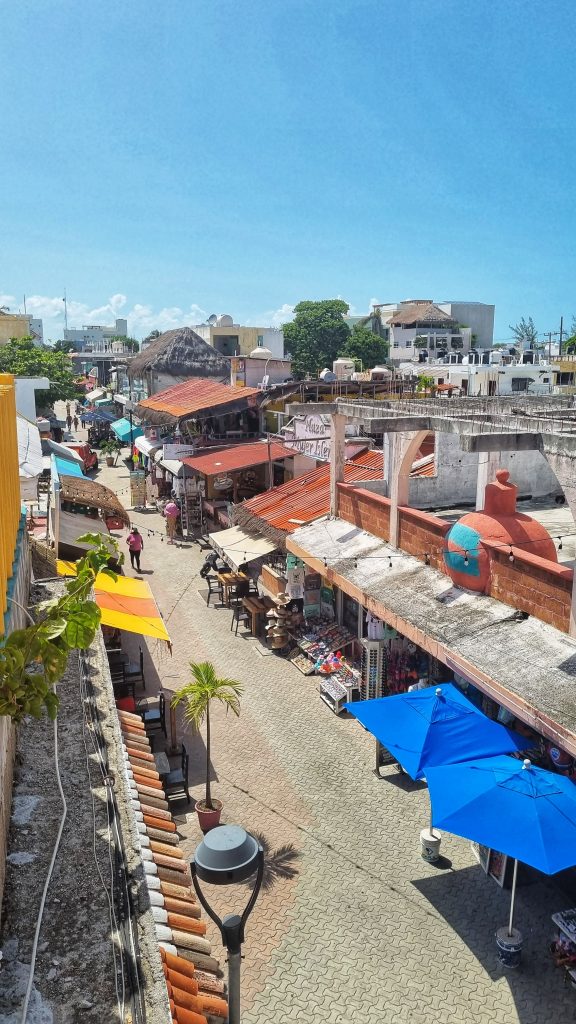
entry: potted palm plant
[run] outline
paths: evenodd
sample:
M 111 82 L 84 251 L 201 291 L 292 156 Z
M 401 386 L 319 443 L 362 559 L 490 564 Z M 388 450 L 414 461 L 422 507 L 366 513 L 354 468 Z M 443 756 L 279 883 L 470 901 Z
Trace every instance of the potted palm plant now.
M 210 712 L 212 701 L 220 701 L 238 717 L 240 713 L 240 698 L 243 689 L 239 683 L 231 679 L 217 677 L 214 665 L 210 662 L 197 663 L 192 661 L 190 665 L 192 678 L 173 695 L 172 706 L 184 704 L 184 719 L 199 730 L 205 721 L 206 727 L 206 761 L 205 800 L 197 801 L 195 807 L 202 831 L 207 832 L 219 824 L 222 808 L 222 802 L 212 797 L 210 777 L 211 759 L 211 733 Z
M 118 455 L 122 450 L 122 445 L 116 438 L 109 438 L 101 443 L 99 450 L 105 454 L 106 465 L 110 467 L 115 466 L 117 462 Z

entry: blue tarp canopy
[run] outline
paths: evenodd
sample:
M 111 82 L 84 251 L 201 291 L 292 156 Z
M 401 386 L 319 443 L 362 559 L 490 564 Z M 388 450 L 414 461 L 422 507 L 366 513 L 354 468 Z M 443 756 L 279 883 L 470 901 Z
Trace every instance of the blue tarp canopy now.
M 129 420 L 125 418 L 121 418 L 111 423 L 111 428 L 112 430 L 120 441 L 126 444 L 133 442 L 136 437 L 143 435 L 144 431 L 138 424 L 131 427 Z
M 56 466 L 58 476 L 62 476 L 64 475 L 84 478 L 84 474 L 79 463 L 75 461 L 65 459 L 65 458 L 57 456 L 53 456 Z
M 113 423 L 116 414 L 102 409 L 97 411 L 82 411 L 82 418 L 87 422 L 98 422 Z
M 383 698 L 350 703 L 344 705 L 390 752 L 414 780 L 427 776 L 427 766 L 451 764 L 477 758 L 526 749 L 527 739 L 488 718 L 465 697 L 453 684 L 446 683 L 438 686 Z

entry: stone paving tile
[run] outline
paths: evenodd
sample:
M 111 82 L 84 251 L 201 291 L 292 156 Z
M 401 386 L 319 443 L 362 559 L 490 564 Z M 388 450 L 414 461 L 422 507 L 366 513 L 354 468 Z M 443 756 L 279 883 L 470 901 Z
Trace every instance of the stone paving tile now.
M 317 683 L 276 657 L 260 657 L 252 642 L 230 632 L 230 612 L 206 607 L 197 573 L 204 558 L 198 546 L 172 547 L 146 535 L 146 528 L 162 529 L 159 515 L 133 514 L 145 535 L 144 567 L 175 644 L 172 659 L 163 644 L 149 644 L 161 683 L 172 690 L 186 680 L 188 660 L 211 659 L 219 673 L 239 680 L 245 688 L 240 719 L 216 711 L 213 724 L 214 794 L 224 801 L 224 820 L 239 822 L 265 836 L 272 849 L 291 842 L 301 853 L 296 878 L 282 879 L 260 897 L 248 925 L 243 968 L 243 1024 L 280 1024 L 352 1021 L 356 1024 L 450 1024 L 536 1024 L 576 1020 L 576 997 L 551 964 L 546 948 L 552 931 L 550 914 L 567 903 L 550 880 L 519 888 L 516 920 L 526 936 L 523 968 L 505 975 L 497 963 L 494 933 L 507 920 L 509 897 L 475 865 L 468 842 L 446 835 L 441 851 L 450 862 L 442 869 L 428 865 L 419 857 L 419 833 L 429 814 L 426 788 L 392 774 L 381 782 L 372 775 L 374 742 L 354 721 L 337 719 L 317 697 Z M 179 715 L 179 727 L 191 754 L 192 791 L 201 796 L 203 743 L 185 730 Z M 193 813 L 181 816 L 186 851 L 189 855 L 201 837 Z M 122 468 L 102 471 L 98 479 L 121 488 L 127 484 L 127 472 Z

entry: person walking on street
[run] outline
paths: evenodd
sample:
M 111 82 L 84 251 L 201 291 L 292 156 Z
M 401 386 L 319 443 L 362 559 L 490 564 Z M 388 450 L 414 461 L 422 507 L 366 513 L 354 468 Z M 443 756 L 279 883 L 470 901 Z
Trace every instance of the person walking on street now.
M 74 430 L 77 431 L 79 426 L 79 422 L 78 417 L 76 414 L 73 419 Z
M 177 504 L 173 501 L 169 501 L 164 508 L 163 513 L 166 519 L 166 526 L 168 537 L 168 543 L 171 544 L 175 543 L 174 539 L 176 531 L 176 525 L 180 512 Z
M 137 527 L 133 526 L 127 539 L 127 540 L 132 568 L 134 568 L 139 572 L 141 571 L 140 564 L 140 556 L 144 547 L 142 535 L 139 532 Z
M 66 417 L 69 417 L 71 414 L 71 406 L 69 401 L 67 402 L 66 403 Z
M 81 416 L 80 421 L 81 419 L 81 425 L 82 429 L 85 429 L 86 425 L 86 422 L 84 412 L 81 412 Z
M 66 419 L 66 422 L 68 430 L 69 431 L 70 431 L 72 426 L 72 418 L 69 412 L 66 418 Z

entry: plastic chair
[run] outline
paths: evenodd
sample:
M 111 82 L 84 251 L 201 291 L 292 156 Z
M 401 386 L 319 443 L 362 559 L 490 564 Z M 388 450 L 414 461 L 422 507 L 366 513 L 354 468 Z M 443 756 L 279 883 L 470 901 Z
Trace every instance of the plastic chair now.
M 185 747 L 182 744 L 181 755 L 181 767 L 172 771 L 162 779 L 166 797 L 171 797 L 177 799 L 182 799 L 185 797 L 188 803 L 190 803 L 190 796 L 188 786 L 188 773 L 189 757 Z
M 222 607 L 224 603 L 223 598 L 223 587 L 221 581 L 215 576 L 210 575 L 205 577 L 205 581 L 208 585 L 208 593 L 206 602 L 207 606 L 210 604 L 210 599 L 213 593 L 219 594 L 220 604 Z
M 129 680 L 133 680 L 135 684 L 141 684 L 144 691 L 146 688 L 144 672 L 144 659 L 142 647 L 139 647 L 139 660 L 138 664 L 128 664 L 125 668 L 125 678 Z
M 165 719 L 165 699 L 164 694 L 160 691 L 158 699 L 158 706 L 150 708 L 148 705 L 140 705 L 138 712 L 142 718 L 145 727 L 146 733 L 149 737 L 161 731 L 167 739 L 167 733 Z
M 238 604 L 232 607 L 232 618 L 230 628 L 231 631 L 235 626 L 234 632 L 237 637 L 238 628 L 241 621 L 247 625 L 251 617 L 246 609 L 240 604 Z

